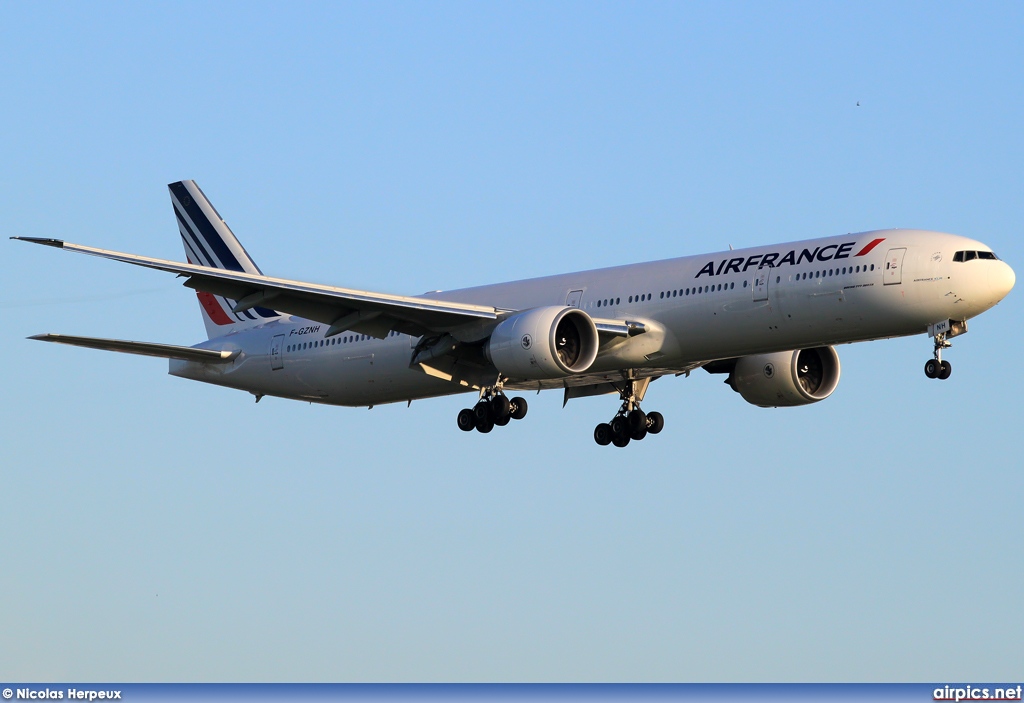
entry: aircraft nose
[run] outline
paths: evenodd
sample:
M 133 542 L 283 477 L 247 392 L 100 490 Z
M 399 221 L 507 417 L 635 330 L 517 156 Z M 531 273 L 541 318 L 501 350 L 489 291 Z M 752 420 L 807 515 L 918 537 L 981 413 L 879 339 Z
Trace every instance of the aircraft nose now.
M 990 280 L 990 284 L 997 301 L 1003 299 L 1015 285 L 1015 274 L 1012 268 L 1006 263 L 1001 261 L 999 267 Z

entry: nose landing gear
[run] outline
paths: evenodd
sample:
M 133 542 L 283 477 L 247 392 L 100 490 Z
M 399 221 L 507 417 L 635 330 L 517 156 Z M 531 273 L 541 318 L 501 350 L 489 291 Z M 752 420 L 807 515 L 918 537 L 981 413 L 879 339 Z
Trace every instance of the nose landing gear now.
M 926 362 L 924 369 L 925 374 L 928 378 L 945 380 L 950 377 L 952 368 L 949 362 L 942 359 L 942 350 L 950 348 L 952 345 L 949 339 L 967 333 L 967 323 L 966 319 L 957 320 L 949 319 L 928 326 L 928 335 L 934 337 L 934 346 L 933 359 Z
M 495 385 L 482 390 L 477 404 L 471 409 L 462 409 L 457 416 L 457 422 L 459 429 L 468 432 L 474 429 L 482 433 L 488 433 L 496 426 L 506 426 L 512 419 L 519 420 L 526 416 L 528 407 L 525 399 L 520 397 L 507 398 L 503 391 L 503 379 L 499 378 Z
M 649 434 L 659 434 L 664 427 L 664 417 L 658 412 L 644 413 L 638 406 L 649 382 L 649 378 L 642 381 L 628 380 L 620 393 L 622 403 L 618 412 L 610 422 L 597 425 L 594 431 L 595 442 L 603 447 L 613 443 L 616 447 L 626 447 L 631 440 L 641 441 Z
M 946 333 L 937 333 L 934 337 L 934 358 L 927 361 L 924 367 L 925 376 L 931 379 L 937 378 L 941 380 L 945 380 L 949 378 L 951 374 L 951 365 L 949 361 L 942 360 L 941 355 L 943 349 L 951 348 L 952 344 L 947 339 Z

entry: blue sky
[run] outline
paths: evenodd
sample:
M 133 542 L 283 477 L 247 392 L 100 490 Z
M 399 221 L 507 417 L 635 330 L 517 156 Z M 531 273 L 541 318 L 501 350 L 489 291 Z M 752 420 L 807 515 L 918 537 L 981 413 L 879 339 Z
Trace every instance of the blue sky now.
M 832 398 L 808 408 L 755 409 L 705 372 L 652 384 L 644 407 L 666 415 L 666 432 L 624 451 L 596 447 L 590 433 L 617 405 L 609 396 L 562 403 L 559 393 L 531 396 L 528 420 L 485 436 L 456 430 L 459 397 L 367 409 L 322 408 L 171 379 L 163 361 L 32 343 L 25 336 L 48 331 L 191 344 L 205 336 L 194 295 L 164 274 L 5 241 L 0 263 L 4 388 L 0 417 L 0 679 L 208 681 L 770 681 L 981 680 L 1021 675 L 1024 496 L 1019 423 L 1021 291 L 975 321 L 949 352 L 954 378 L 930 383 L 921 372 L 931 346 L 925 336 L 839 347 L 844 376 Z M 196 178 L 266 273 L 388 292 L 409 293 L 891 226 L 949 230 L 982 240 L 1021 272 L 1024 10 L 1018 2 L 968 6 L 927 3 L 432 3 L 183 3 L 4 4 L 0 9 L 0 220 L 4 235 L 51 237 L 166 258 L 183 257 L 165 185 Z

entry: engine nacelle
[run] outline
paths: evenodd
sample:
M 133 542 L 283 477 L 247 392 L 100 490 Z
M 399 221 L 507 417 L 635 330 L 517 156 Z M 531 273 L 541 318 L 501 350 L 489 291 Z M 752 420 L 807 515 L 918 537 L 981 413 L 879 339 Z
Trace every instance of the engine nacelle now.
M 596 359 L 599 343 L 597 328 L 590 316 L 577 308 L 553 306 L 533 309 L 515 315 L 501 322 L 494 330 L 486 347 L 488 358 L 501 373 L 510 377 L 534 380 L 555 378 L 586 371 Z
M 838 354 L 832 346 L 751 356 L 738 359 L 729 379 L 730 385 L 749 403 L 763 407 L 799 406 L 817 402 L 828 397 L 837 387 L 840 376 L 840 364 Z

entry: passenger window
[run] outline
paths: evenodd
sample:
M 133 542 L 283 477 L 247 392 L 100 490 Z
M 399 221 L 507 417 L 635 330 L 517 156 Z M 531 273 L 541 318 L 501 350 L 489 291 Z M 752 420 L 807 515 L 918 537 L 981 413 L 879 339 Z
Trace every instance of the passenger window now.
M 870 271 L 874 271 L 875 267 L 874 264 L 871 264 L 870 267 Z

